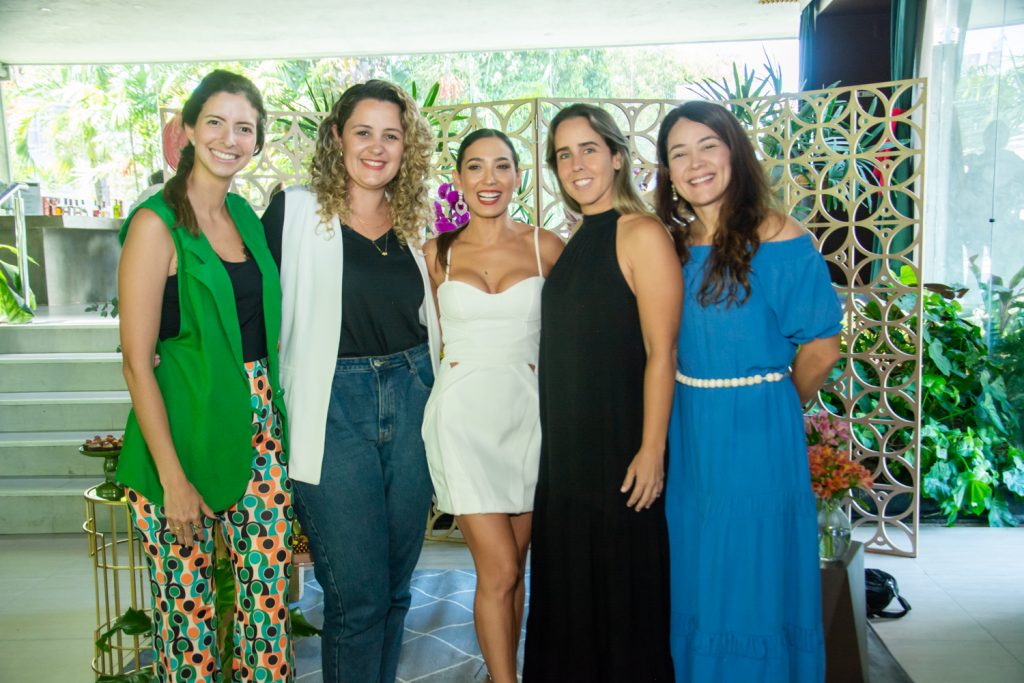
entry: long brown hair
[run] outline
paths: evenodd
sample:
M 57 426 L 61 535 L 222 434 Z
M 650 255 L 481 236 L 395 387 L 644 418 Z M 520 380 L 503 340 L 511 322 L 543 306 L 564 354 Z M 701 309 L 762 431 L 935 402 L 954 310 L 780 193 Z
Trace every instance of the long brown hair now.
M 514 170 L 518 172 L 519 166 L 519 157 L 511 141 L 506 134 L 499 130 L 488 128 L 482 128 L 469 133 L 462 141 L 456 154 L 455 163 L 456 170 L 461 173 L 466 153 L 470 146 L 478 140 L 488 138 L 498 138 L 508 147 L 514 166 Z M 469 222 L 455 230 L 440 233 L 436 239 L 437 254 L 436 260 L 442 270 L 448 266 L 448 253 L 458 234 L 462 232 Z
M 345 124 L 361 101 L 368 99 L 392 103 L 399 107 L 404 136 L 403 144 L 404 150 L 399 171 L 385 188 L 395 234 L 402 243 L 411 242 L 418 246 L 422 240 L 431 213 L 426 182 L 435 145 L 435 136 L 429 125 L 420 113 L 415 101 L 403 90 L 393 83 L 375 79 L 349 87 L 339 98 L 318 128 L 316 146 L 310 169 L 310 187 L 317 197 L 320 216 L 324 225 L 330 225 L 331 218 L 336 215 L 343 220 L 347 219 L 348 205 L 348 176 L 339 144 L 334 137 L 334 130 L 340 136 Z
M 558 181 L 560 193 L 564 203 L 574 212 L 578 214 L 582 212 L 579 204 L 567 193 L 558 176 L 555 142 L 555 136 L 558 126 L 565 121 L 574 118 L 584 118 L 595 132 L 599 134 L 609 148 L 613 156 L 618 152 L 621 160 L 620 168 L 615 172 L 613 182 L 613 206 L 621 214 L 651 214 L 650 209 L 641 197 L 634 182 L 633 176 L 632 155 L 628 139 L 621 131 L 610 114 L 597 106 L 583 103 L 578 103 L 562 109 L 554 116 L 549 125 L 546 152 L 546 162 Z
M 685 264 L 689 259 L 692 225 L 695 219 L 693 208 L 682 198 L 674 199 L 668 159 L 668 135 L 680 118 L 707 125 L 720 137 L 730 152 L 731 177 L 723 198 L 723 203 L 703 279 L 697 298 L 701 305 L 744 303 L 750 296 L 749 276 L 752 260 L 760 245 L 759 228 L 772 213 L 770 187 L 748 136 L 735 116 L 719 104 L 701 101 L 691 101 L 676 107 L 662 121 L 657 140 L 657 153 L 659 164 L 656 192 L 656 208 L 658 216 L 673 232 L 681 262 Z
M 181 114 L 181 124 L 195 127 L 203 107 L 209 98 L 221 92 L 244 95 L 257 112 L 256 148 L 254 154 L 259 154 L 263 147 L 265 139 L 266 112 L 260 92 L 250 80 L 238 74 L 218 69 L 205 76 L 184 104 Z M 195 213 L 187 194 L 187 181 L 195 163 L 195 147 L 190 141 L 182 151 L 175 175 L 165 184 L 162 193 L 166 202 L 174 213 L 177 224 L 184 226 L 193 236 L 199 235 L 200 230 Z

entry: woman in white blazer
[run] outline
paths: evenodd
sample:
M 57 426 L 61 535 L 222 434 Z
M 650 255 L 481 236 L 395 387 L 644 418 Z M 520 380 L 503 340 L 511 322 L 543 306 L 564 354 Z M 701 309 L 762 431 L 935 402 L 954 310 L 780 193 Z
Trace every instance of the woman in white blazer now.
M 294 482 L 296 511 L 310 542 L 317 579 L 324 590 L 323 679 L 326 683 L 390 683 L 395 680 L 405 616 L 410 602 L 409 581 L 420 552 L 432 490 L 419 428 L 439 356 L 439 329 L 420 243 L 431 214 L 425 182 L 435 140 L 410 96 L 391 83 L 375 80 L 348 88 L 319 127 L 309 188 L 292 188 L 274 197 L 263 218 L 269 244 L 279 263 L 282 282 L 281 381 L 289 417 L 290 475 Z

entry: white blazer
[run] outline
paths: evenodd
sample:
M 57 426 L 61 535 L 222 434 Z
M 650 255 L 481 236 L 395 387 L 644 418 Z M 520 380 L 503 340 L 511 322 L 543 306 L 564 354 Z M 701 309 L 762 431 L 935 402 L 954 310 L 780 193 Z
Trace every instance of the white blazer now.
M 286 189 L 285 214 L 282 232 L 281 278 L 282 292 L 282 314 L 280 359 L 281 381 L 288 418 L 288 436 L 289 476 L 293 479 L 312 484 L 319 484 L 324 450 L 327 414 L 341 333 L 342 299 L 343 241 L 338 217 L 332 217 L 329 226 L 323 224 L 316 195 L 303 186 Z M 419 313 L 420 320 L 427 328 L 431 362 L 436 375 L 440 356 L 440 330 L 424 256 L 421 248 L 409 244 L 423 280 L 424 298 Z

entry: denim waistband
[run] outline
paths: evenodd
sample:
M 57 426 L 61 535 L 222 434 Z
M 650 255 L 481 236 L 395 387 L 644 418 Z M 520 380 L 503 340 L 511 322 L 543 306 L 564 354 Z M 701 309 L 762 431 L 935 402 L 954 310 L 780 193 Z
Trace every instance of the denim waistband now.
M 430 355 L 428 343 L 423 343 L 400 352 L 378 356 L 346 357 L 338 358 L 335 371 L 347 373 L 368 372 L 378 372 L 383 370 L 406 367 L 413 367 L 415 363 Z

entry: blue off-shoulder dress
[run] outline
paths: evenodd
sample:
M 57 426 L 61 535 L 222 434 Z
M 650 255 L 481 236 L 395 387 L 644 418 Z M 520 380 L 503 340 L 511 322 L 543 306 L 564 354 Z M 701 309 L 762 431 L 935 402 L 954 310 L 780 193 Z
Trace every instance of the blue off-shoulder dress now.
M 789 375 L 781 381 L 734 387 L 700 388 L 677 383 L 670 429 L 666 511 L 670 543 L 671 577 L 671 647 L 677 682 L 798 683 L 823 681 L 825 672 L 815 500 L 811 491 L 801 404 Z M 697 300 L 710 247 L 695 246 L 684 269 L 685 295 L 679 339 L 678 364 L 681 374 L 700 379 L 738 378 L 788 370 L 799 344 L 839 333 L 843 313 L 824 262 L 808 235 L 789 240 L 762 243 L 752 262 L 750 298 L 741 306 L 702 306 Z

